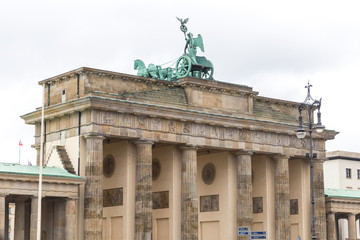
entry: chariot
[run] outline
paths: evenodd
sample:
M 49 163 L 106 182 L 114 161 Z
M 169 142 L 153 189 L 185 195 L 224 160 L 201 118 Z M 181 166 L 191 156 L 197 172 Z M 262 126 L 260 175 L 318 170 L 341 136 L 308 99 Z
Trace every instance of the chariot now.
M 177 59 L 178 60 L 174 59 L 174 63 L 176 60 L 175 69 L 171 67 L 164 68 L 160 65 L 149 64 L 147 69 L 143 62 L 139 59 L 135 60 L 134 65 L 134 69 L 138 71 L 137 76 L 149 77 L 157 79 L 175 81 L 178 79 L 183 78 L 188 76 L 192 77 L 205 79 L 209 80 L 213 80 L 214 67 L 212 63 L 203 56 L 197 56 L 197 47 L 204 53 L 203 39 L 200 33 L 195 39 L 192 33 L 187 33 L 187 28 L 185 24 L 188 22 L 188 18 L 184 20 L 177 18 L 181 23 L 180 29 L 184 34 L 186 43 L 184 51 L 184 54 Z
M 180 57 L 177 61 L 175 67 L 175 74 L 178 78 L 182 78 L 188 76 L 192 76 L 197 78 L 208 79 L 213 79 L 213 73 L 214 71 L 213 64 L 203 56 L 195 56 L 196 62 L 192 61 L 189 55 L 189 54 L 186 53 Z

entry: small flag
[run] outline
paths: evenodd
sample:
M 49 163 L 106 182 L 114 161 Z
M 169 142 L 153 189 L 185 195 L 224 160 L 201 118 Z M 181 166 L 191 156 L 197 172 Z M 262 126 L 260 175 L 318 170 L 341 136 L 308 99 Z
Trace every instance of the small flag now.
M 21 139 L 19 142 L 19 146 L 23 146 L 22 141 L 21 143 Z

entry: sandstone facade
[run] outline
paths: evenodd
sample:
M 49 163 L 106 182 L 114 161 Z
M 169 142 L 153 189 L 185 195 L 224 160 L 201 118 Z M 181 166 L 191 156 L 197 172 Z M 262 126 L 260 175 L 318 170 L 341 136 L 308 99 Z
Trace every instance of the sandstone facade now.
M 243 239 L 238 234 L 238 227 L 247 227 L 252 231 L 266 231 L 267 239 L 310 239 L 311 231 L 310 176 L 309 163 L 305 156 L 309 149 L 309 139 L 299 140 L 295 134 L 298 124 L 298 103 L 261 97 L 249 87 L 222 82 L 191 78 L 181 79 L 175 82 L 159 80 L 88 68 L 81 68 L 40 82 L 46 86 L 45 131 L 45 163 L 49 166 L 63 166 L 70 169 L 69 161 L 75 172 L 86 179 L 86 184 L 79 191 L 80 196 L 77 211 L 77 239 Z M 325 205 L 322 165 L 325 155 L 325 141 L 334 138 L 336 132 L 327 130 L 322 133 L 313 133 L 313 147 L 317 157 L 314 172 L 315 190 L 316 230 L 320 240 L 326 240 Z M 22 116 L 26 123 L 35 125 L 35 147 L 39 150 L 40 138 L 40 108 L 33 112 Z M 65 149 L 67 154 L 60 154 L 58 149 Z M 65 206 L 74 206 L 71 202 Z

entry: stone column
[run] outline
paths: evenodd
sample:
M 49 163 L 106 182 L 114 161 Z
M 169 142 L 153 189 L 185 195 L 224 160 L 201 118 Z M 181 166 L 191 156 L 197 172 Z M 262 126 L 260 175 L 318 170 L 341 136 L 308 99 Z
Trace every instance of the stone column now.
M 25 238 L 25 200 L 26 199 L 18 198 L 15 203 L 16 203 L 15 208 L 15 225 L 14 238 L 18 240 L 24 240 Z
M 71 240 L 76 239 L 76 200 L 74 199 L 68 199 L 66 200 L 65 213 L 65 240 Z
M 36 157 L 36 165 L 39 166 L 40 164 L 40 144 L 35 144 L 30 146 L 33 148 L 35 148 L 37 154 Z
M 238 152 L 234 154 L 236 154 L 237 160 L 237 227 L 248 227 L 252 228 L 253 216 L 252 193 L 252 171 L 251 158 L 252 152 Z M 238 236 L 238 239 L 243 239 L 248 240 L 248 236 L 244 235 L 245 236 Z
M 86 181 L 85 185 L 84 204 L 84 240 L 95 240 L 102 239 L 102 232 L 103 190 L 103 141 L 104 137 L 99 135 L 91 134 L 84 136 L 86 140 L 86 156 L 85 177 Z
M 136 169 L 135 192 L 135 240 L 152 240 L 152 146 L 155 142 L 148 140 L 140 140 L 135 142 L 137 150 L 136 155 Z
M 182 240 L 198 240 L 198 201 L 197 178 L 197 148 L 193 146 L 181 147 L 182 151 L 182 177 L 182 218 L 181 222 L 182 236 Z
M 349 213 L 348 216 L 348 240 L 357 240 L 356 235 L 357 234 L 356 229 L 356 221 L 355 214 L 351 213 Z
M 5 233 L 6 229 L 5 225 L 5 217 L 8 212 L 6 214 L 5 208 L 6 201 L 5 200 L 6 196 L 4 195 L 0 195 L 0 239 L 5 239 Z
M 290 240 L 291 236 L 290 208 L 290 203 L 289 180 L 289 163 L 288 165 L 289 156 L 279 155 L 274 157 L 275 161 L 275 232 L 276 240 Z
M 337 240 L 336 235 L 336 226 L 335 213 L 329 212 L 327 216 L 327 240 Z
M 326 240 L 326 217 L 325 200 L 324 185 L 323 164 L 323 160 L 319 159 L 314 159 L 314 166 L 313 170 L 314 176 L 314 199 L 315 205 L 314 203 L 315 213 L 315 229 L 316 235 L 318 240 Z
M 30 222 L 30 240 L 35 240 L 37 239 L 36 234 L 37 236 L 37 220 L 38 202 L 38 197 L 32 197 L 31 201 L 31 205 Z
M 9 209 L 10 211 L 9 204 L 9 200 L 5 198 L 5 239 L 8 239 L 9 237 L 9 214 L 10 216 Z

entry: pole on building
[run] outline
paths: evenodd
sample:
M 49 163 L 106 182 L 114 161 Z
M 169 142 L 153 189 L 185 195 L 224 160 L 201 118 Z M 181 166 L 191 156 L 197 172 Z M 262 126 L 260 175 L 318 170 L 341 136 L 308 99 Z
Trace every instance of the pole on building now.
M 45 88 L 45 84 L 43 84 L 42 104 L 41 117 L 41 126 L 40 145 L 40 149 L 39 178 L 38 198 L 38 204 L 37 223 L 37 230 L 36 239 L 39 240 L 40 240 L 41 234 L 41 212 L 42 192 L 42 175 L 43 155 L 44 149 L 43 151 L 44 133 L 44 104 Z

